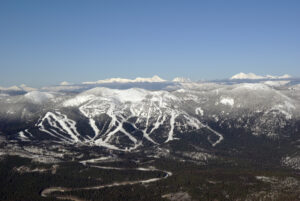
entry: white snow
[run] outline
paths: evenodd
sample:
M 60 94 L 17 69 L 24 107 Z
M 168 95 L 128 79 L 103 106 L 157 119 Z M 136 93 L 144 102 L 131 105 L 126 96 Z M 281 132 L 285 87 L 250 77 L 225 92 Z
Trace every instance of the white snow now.
M 263 83 L 269 86 L 276 87 L 287 85 L 287 84 L 291 82 L 289 81 L 267 81 L 263 82 Z
M 84 93 L 80 94 L 74 98 L 67 100 L 64 104 L 64 106 L 77 106 L 82 104 L 83 103 L 95 98 L 96 97 L 104 97 L 107 99 L 115 100 L 119 102 L 125 103 L 126 102 L 139 102 L 143 100 L 149 94 L 146 90 L 135 88 L 125 89 L 127 90 L 112 89 L 101 87 L 97 87 L 95 88 L 94 88 L 84 92 Z
M 112 136 L 118 132 L 121 132 L 126 136 L 134 143 L 134 147 L 129 149 L 129 150 L 137 148 L 140 144 L 134 137 L 123 128 L 123 122 L 126 120 L 122 118 L 120 122 L 117 118 L 115 114 L 113 114 L 113 110 L 116 106 L 111 102 L 110 101 L 109 107 L 105 113 L 112 118 L 111 119 L 107 131 L 104 133 L 101 132 L 97 126 L 95 121 L 92 117 L 97 115 L 98 114 L 99 114 L 97 109 L 94 109 L 92 104 L 92 100 L 86 104 L 81 106 L 79 109 L 82 114 L 88 118 L 89 118 L 89 123 L 93 130 L 95 134 L 94 136 L 89 142 L 93 144 L 93 143 L 99 146 L 102 146 L 107 148 L 110 149 L 122 151 L 127 151 L 127 149 L 121 149 L 109 143 L 110 140 Z M 94 113 L 95 112 L 90 113 L 90 107 L 97 111 Z M 102 138 L 98 138 L 98 137 L 100 135 L 107 137 L 103 140 Z M 118 122 L 118 125 L 115 129 L 114 127 Z
M 95 82 L 83 82 L 83 84 L 95 84 L 112 83 L 130 83 L 147 82 L 163 82 L 167 81 L 163 79 L 156 75 L 151 78 L 146 78 L 138 77 L 134 79 L 117 78 L 112 78 L 103 80 L 99 80 Z
M 101 95 L 108 98 L 116 99 L 121 102 L 139 102 L 143 100 L 147 95 L 147 91 L 141 89 L 137 89 L 133 88 L 125 90 L 116 90 L 118 89 L 113 90 L 104 88 L 100 91 L 102 91 L 102 94 Z
M 285 114 L 286 119 L 291 119 L 293 114 L 293 110 L 296 108 L 295 105 L 294 105 L 288 101 L 284 101 L 284 104 L 281 104 L 275 105 L 270 109 L 272 110 L 276 110 L 283 114 L 284 116 Z
M 256 176 L 256 179 L 261 181 L 271 183 L 278 182 L 278 180 L 277 179 L 273 177 L 261 176 Z
M 184 93 L 188 90 L 183 89 L 179 89 L 177 90 L 176 91 L 176 92 L 180 93 Z
M 92 138 L 86 139 L 84 142 L 112 149 L 123 151 L 129 151 L 135 149 L 140 146 L 142 142 L 137 139 L 123 128 L 123 123 L 130 123 L 137 131 L 141 131 L 143 133 L 143 137 L 154 144 L 158 144 L 150 136 L 153 132 L 165 123 L 168 118 L 170 127 L 166 141 L 167 142 L 174 140 L 174 129 L 178 127 L 179 130 L 186 129 L 199 129 L 203 127 L 202 123 L 197 119 L 182 111 L 178 105 L 180 103 L 181 105 L 182 98 L 180 98 L 167 91 L 151 91 L 138 88 L 122 89 L 113 89 L 101 87 L 97 87 L 86 91 L 64 102 L 63 106 L 78 106 L 81 113 L 89 119 L 89 123 L 95 134 Z M 126 136 L 134 144 L 124 148 L 119 148 L 118 145 L 112 145 L 111 141 L 115 138 L 117 133 Z M 111 118 L 106 122 L 102 122 L 106 125 L 104 130 L 99 130 L 94 119 L 93 118 L 101 114 L 106 114 Z M 183 123 L 177 123 L 176 118 L 179 114 L 186 118 Z M 194 110 L 199 115 L 205 115 L 201 107 Z M 127 122 L 132 117 L 136 117 L 136 122 Z
M 283 74 L 285 75 L 279 76 L 267 75 L 264 77 L 271 79 L 286 79 L 291 78 L 291 76 L 287 74 Z
M 191 126 L 191 127 L 196 129 L 200 129 L 203 125 L 198 119 L 185 115 L 183 116 L 185 117 L 187 121 L 185 125 L 183 126 L 187 125 Z
M 154 144 L 158 144 L 153 140 L 151 140 L 153 139 L 149 137 L 149 135 L 151 132 L 148 134 L 147 131 L 149 124 L 149 118 L 151 117 L 152 101 L 151 104 L 147 112 L 147 116 L 145 128 L 143 131 L 143 137 L 147 138 L 146 139 Z
M 73 107 L 78 106 L 94 98 L 96 96 L 92 95 L 88 94 L 89 95 L 79 95 L 75 97 L 65 101 L 63 104 L 63 106 L 68 107 Z
M 48 112 L 46 114 L 41 121 L 38 126 L 39 126 L 40 130 L 49 134 L 52 136 L 56 137 L 60 137 L 66 140 L 70 140 L 64 136 L 60 134 L 56 131 L 53 129 L 56 129 L 61 132 L 69 135 L 73 142 L 78 142 L 80 134 L 78 132 L 76 126 L 76 122 L 70 119 L 65 115 L 60 113 L 61 112 L 56 111 L 56 113 Z M 52 130 L 50 131 L 45 129 L 43 125 L 44 121 L 47 121 L 49 125 L 50 125 L 54 128 L 49 130 Z
M 173 137 L 174 133 L 175 121 L 176 115 L 175 111 L 172 110 L 171 114 L 170 123 L 170 129 L 167 140 L 165 141 L 168 142 L 174 139 L 174 135 Z
M 176 82 L 190 82 L 192 81 L 188 78 L 178 77 L 175 78 L 171 81 Z
M 27 136 L 24 135 L 26 134 L 22 131 L 21 131 L 17 134 L 19 134 L 20 139 L 25 141 L 29 140 Z
M 239 73 L 235 75 L 230 78 L 231 80 L 236 79 L 262 79 L 265 77 L 257 75 L 253 73 L 241 73 L 243 72 Z
M 291 110 L 296 109 L 295 105 L 288 101 L 284 101 L 285 107 L 289 110 Z
M 89 123 L 93 130 L 95 134 L 94 136 L 94 140 L 100 133 L 100 130 L 98 128 L 94 119 L 90 118 L 89 119 Z
M 238 79 L 254 79 L 252 80 L 259 79 L 286 79 L 291 78 L 291 76 L 287 74 L 285 74 L 281 76 L 277 76 L 269 75 L 263 76 L 257 75 L 253 73 L 241 73 L 243 72 L 239 73 L 235 75 L 230 78 L 231 80 Z
M 0 90 L 5 91 L 25 91 L 27 92 L 34 91 L 37 89 L 30 87 L 26 86 L 25 84 L 22 84 L 19 86 L 3 87 L 0 86 Z
M 226 105 L 233 106 L 234 104 L 234 99 L 232 98 L 227 97 L 223 97 L 222 99 L 221 97 L 220 103 L 224 105 Z
M 199 107 L 195 109 L 195 113 L 198 115 L 203 116 L 204 114 L 204 112 L 202 108 L 200 107 Z
M 155 123 L 154 122 L 154 126 L 151 130 L 149 135 L 154 131 L 160 127 L 165 122 L 166 118 L 165 114 L 164 116 L 162 116 L 162 112 L 160 110 L 160 113 Z
M 233 90 L 233 91 L 244 90 L 256 90 L 254 91 L 261 90 L 271 90 L 271 88 L 269 86 L 262 83 L 244 83 L 240 84 L 235 85 L 234 89 Z
M 40 104 L 50 100 L 54 98 L 54 95 L 50 93 L 37 91 L 31 91 L 33 92 L 29 92 L 24 95 L 24 97 L 28 100 L 33 102 L 34 103 Z
M 95 143 L 96 145 L 108 148 L 109 149 L 122 151 L 124 151 L 115 146 L 105 142 L 100 138 L 96 140 Z

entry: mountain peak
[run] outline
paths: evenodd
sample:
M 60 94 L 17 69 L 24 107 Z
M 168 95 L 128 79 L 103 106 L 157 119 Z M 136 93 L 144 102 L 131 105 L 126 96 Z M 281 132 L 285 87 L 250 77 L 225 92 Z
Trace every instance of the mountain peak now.
M 285 74 L 281 76 L 277 76 L 269 75 L 263 76 L 257 75 L 253 73 L 246 73 L 240 72 L 242 73 L 239 73 L 231 77 L 230 80 L 238 79 L 242 80 L 240 79 L 254 79 L 252 80 L 259 79 L 284 79 L 291 78 L 291 76 L 287 74 Z
M 247 73 L 247 74 L 242 72 L 240 73 L 239 73 L 231 77 L 230 79 L 262 79 L 265 77 L 257 75 L 253 73 Z

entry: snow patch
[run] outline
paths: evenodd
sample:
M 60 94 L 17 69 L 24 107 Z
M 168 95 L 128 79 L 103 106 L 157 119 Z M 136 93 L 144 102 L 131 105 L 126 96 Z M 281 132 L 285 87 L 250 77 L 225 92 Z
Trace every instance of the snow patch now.
M 280 104 L 273 106 L 271 110 L 276 110 L 283 114 L 284 116 L 285 114 L 286 119 L 292 119 L 292 114 L 293 116 L 292 112 L 296 107 L 291 103 L 287 101 L 285 101 L 284 104 Z
M 221 98 L 220 103 L 224 105 L 226 105 L 233 106 L 234 104 L 234 99 L 233 98 L 223 97 L 225 98 Z
M 28 138 L 23 131 L 21 131 L 18 133 L 21 140 L 28 141 L 29 139 Z
M 24 95 L 25 98 L 30 101 L 37 104 L 41 104 L 50 100 L 54 98 L 54 95 L 46 92 L 34 91 L 30 92 L 29 92 Z
M 175 119 L 177 116 L 175 112 L 176 111 L 172 111 L 171 113 L 170 124 L 170 130 L 168 136 L 168 140 L 167 138 L 166 142 L 172 141 L 174 138 L 173 134 L 174 135 Z
M 201 107 L 199 107 L 195 109 L 195 113 L 198 115 L 203 116 L 204 114 L 204 112 Z
M 96 96 L 92 95 L 79 95 L 75 97 L 65 101 L 63 104 L 64 107 L 73 107 L 78 106 L 94 98 Z

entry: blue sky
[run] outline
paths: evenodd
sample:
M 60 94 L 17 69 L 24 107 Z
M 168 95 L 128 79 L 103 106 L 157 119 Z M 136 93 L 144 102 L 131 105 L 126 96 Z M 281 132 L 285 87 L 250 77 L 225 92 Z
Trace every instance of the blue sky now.
M 147 77 L 157 74 L 165 79 L 171 79 L 178 76 L 190 78 L 194 80 L 227 78 L 234 74 L 241 72 L 252 72 L 258 74 L 271 74 L 278 75 L 286 73 L 296 77 L 300 77 L 300 1 L 296 0 L 235 0 L 179 0 L 118 0 L 93 1 L 61 0 L 25 1 L 4 0 L 0 2 L 0 86 L 9 86 L 23 83 L 33 86 L 40 86 L 56 84 L 62 81 L 67 81 L 77 83 L 115 77 L 134 78 L 138 76 Z

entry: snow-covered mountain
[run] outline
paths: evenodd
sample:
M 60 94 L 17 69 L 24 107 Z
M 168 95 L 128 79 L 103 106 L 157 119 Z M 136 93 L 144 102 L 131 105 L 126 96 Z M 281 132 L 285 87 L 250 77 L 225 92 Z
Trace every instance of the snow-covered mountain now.
M 99 80 L 95 82 L 83 82 L 83 84 L 95 84 L 112 83 L 130 83 L 147 82 L 163 82 L 167 81 L 163 79 L 156 75 L 151 78 L 146 78 L 138 77 L 134 79 L 117 78 L 111 78 L 103 80 Z
M 0 85 L 0 91 L 23 91 L 28 92 L 37 90 L 37 89 L 30 87 L 29 87 L 24 84 L 22 84 L 18 86 L 5 87 L 1 87 Z
M 25 91 L 14 93 L 0 92 L 0 130 L 1 142 L 5 152 L 16 153 L 30 157 L 35 155 L 19 150 L 45 150 L 39 154 L 44 156 L 46 152 L 56 157 L 60 150 L 69 149 L 68 154 L 75 150 L 96 149 L 105 154 L 138 153 L 156 157 L 165 156 L 172 152 L 174 158 L 188 150 L 216 158 L 215 153 L 227 155 L 245 153 L 250 149 L 253 154 L 266 148 L 272 150 L 282 150 L 278 158 L 278 162 L 285 166 L 299 168 L 300 124 L 300 82 L 296 79 L 266 79 L 235 81 L 231 80 L 208 82 L 193 82 L 182 78 L 171 81 L 155 82 L 135 82 L 91 84 L 77 84 L 64 83 L 60 85 Z M 0 153 L 4 152 L 2 146 Z
M 243 72 L 239 73 L 235 75 L 230 78 L 232 80 L 239 80 L 248 79 L 252 80 L 265 79 L 286 79 L 291 78 L 291 76 L 287 74 L 285 74 L 281 76 L 266 75 L 266 76 L 257 75 L 253 73 L 241 73 Z
M 191 133 L 206 133 L 203 137 L 211 147 L 221 146 L 224 141 L 229 140 L 227 133 L 241 131 L 248 136 L 265 136 L 272 139 L 280 138 L 290 132 L 298 133 L 296 124 L 299 120 L 300 96 L 298 94 L 299 86 L 283 83 L 274 88 L 274 82 L 241 83 L 233 84 L 206 82 L 197 83 L 178 80 L 178 82 L 171 82 L 158 90 L 149 90 L 142 88 L 123 88 L 121 84 L 119 88 L 98 87 L 83 89 L 79 92 L 75 93 L 51 91 L 48 87 L 47 91 L 32 91 L 22 95 L 12 95 L 0 96 L 0 111 L 1 125 L 0 130 L 6 137 L 20 141 L 48 141 L 67 144 L 93 146 L 98 146 L 108 149 L 126 151 L 161 145 L 180 139 Z M 60 87 L 75 87 L 74 84 Z M 18 123 L 18 126 L 6 126 Z

